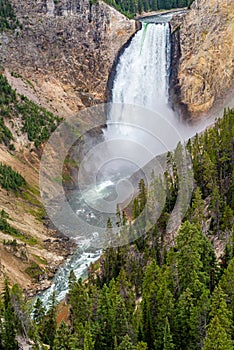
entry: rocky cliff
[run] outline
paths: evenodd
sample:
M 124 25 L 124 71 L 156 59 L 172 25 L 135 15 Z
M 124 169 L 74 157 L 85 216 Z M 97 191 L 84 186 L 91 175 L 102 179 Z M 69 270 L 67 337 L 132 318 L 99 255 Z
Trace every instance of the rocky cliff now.
M 127 19 L 115 10 L 104 3 L 86 0 L 24 0 L 20 2 L 14 0 L 10 0 L 20 24 L 16 29 L 0 31 L 0 72 L 4 74 L 11 86 L 37 104 L 47 108 L 56 114 L 65 117 L 76 112 L 83 107 L 92 105 L 105 100 L 106 88 L 109 72 L 120 48 L 135 33 L 135 22 Z M 0 187 L 0 212 L 3 208 L 9 217 L 10 226 L 22 233 L 22 237 L 13 237 L 0 230 L 0 293 L 5 275 L 9 277 L 12 283 L 17 283 L 28 291 L 46 288 L 51 283 L 50 279 L 57 268 L 75 248 L 74 244 L 66 239 L 53 229 L 46 218 L 46 214 L 40 201 L 38 172 L 39 168 L 40 149 L 36 149 L 32 142 L 28 142 L 28 135 L 22 131 L 21 116 L 14 117 L 14 124 L 10 112 L 8 117 L 4 117 L 5 124 L 11 129 L 14 139 L 14 150 L 9 151 L 9 147 L 0 142 L 0 162 L 10 166 L 24 176 L 27 186 L 19 196 Z M 29 238 L 26 243 L 21 240 L 25 237 Z M 0 116 L 4 115 L 0 107 Z
M 233 93 L 234 63 L 234 2 L 230 0 L 195 0 L 192 5 L 190 11 L 183 15 L 175 15 L 171 22 L 172 34 L 172 61 L 171 92 L 172 100 L 175 107 L 180 110 L 184 117 L 194 119 L 207 115 L 208 111 L 213 111 L 218 107 L 224 105 Z
M 105 100 L 105 90 L 109 72 L 113 62 L 120 48 L 135 33 L 135 22 L 129 20 L 115 10 L 104 3 L 88 0 L 40 0 L 36 1 L 26 0 L 19 2 L 15 0 L 10 0 L 21 25 L 17 30 L 0 34 L 0 40 L 1 64 L 11 72 L 17 73 L 11 78 L 11 84 L 30 97 L 56 113 L 63 116 L 76 112 L 80 107 L 92 105 Z M 26 82 L 26 86 L 16 78 L 22 76 Z

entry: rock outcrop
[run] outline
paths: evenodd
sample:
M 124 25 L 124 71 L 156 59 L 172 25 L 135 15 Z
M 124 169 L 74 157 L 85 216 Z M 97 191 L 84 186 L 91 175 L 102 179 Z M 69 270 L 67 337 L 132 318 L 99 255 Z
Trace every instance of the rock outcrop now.
M 17 29 L 0 32 L 0 70 L 6 77 L 11 86 L 37 104 L 42 106 L 60 116 L 66 117 L 77 112 L 80 108 L 105 101 L 106 95 L 106 85 L 112 65 L 120 49 L 135 32 L 135 21 L 131 21 L 104 3 L 91 0 L 24 0 L 20 2 L 13 0 L 9 0 L 14 9 L 20 24 Z M 21 131 L 20 116 L 19 121 L 15 119 L 12 131 L 17 150 L 12 154 L 5 145 L 0 144 L 0 161 L 7 164 L 24 176 L 29 187 L 27 191 L 19 196 L 0 188 L 1 206 L 9 215 L 12 226 L 27 237 L 32 237 L 35 241 L 25 244 L 18 236 L 15 242 L 12 236 L 0 231 L 0 292 L 2 291 L 4 277 L 8 276 L 12 284 L 17 283 L 31 295 L 48 287 L 51 283 L 51 278 L 64 259 L 76 249 L 76 245 L 62 236 L 54 229 L 48 225 L 39 194 L 39 162 L 40 152 L 29 148 L 27 137 L 17 132 L 17 127 Z M 82 122 L 92 126 L 91 121 L 83 117 Z M 5 118 L 6 125 L 10 127 L 10 121 Z
M 188 119 L 192 118 L 194 120 L 206 115 L 217 107 L 224 105 L 227 98 L 231 96 L 233 92 L 234 64 L 234 4 L 232 0 L 195 0 L 192 5 L 190 11 L 183 15 L 175 15 L 171 22 L 172 34 L 172 62 L 171 91 L 172 101 L 175 108 L 180 110 L 181 114 Z
M 17 78 L 22 76 L 31 91 L 29 95 L 34 94 L 45 107 L 62 116 L 72 114 L 84 106 L 89 106 L 105 100 L 105 90 L 109 72 L 113 62 L 120 48 L 135 33 L 135 21 L 129 20 L 117 11 L 101 1 L 77 0 L 70 1 L 66 0 L 42 0 L 38 1 L 26 0 L 19 2 L 15 0 L 10 1 L 22 26 L 13 32 L 0 33 L 0 41 L 1 63 L 10 73 L 15 72 L 12 84 L 17 88 L 23 84 L 17 84 Z

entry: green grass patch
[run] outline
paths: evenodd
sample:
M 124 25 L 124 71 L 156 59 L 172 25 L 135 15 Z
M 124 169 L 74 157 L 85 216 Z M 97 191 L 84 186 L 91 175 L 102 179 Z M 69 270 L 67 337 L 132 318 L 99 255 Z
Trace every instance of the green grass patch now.
M 35 254 L 32 254 L 32 255 L 39 264 L 47 265 L 47 263 L 46 259 L 43 258 Z
M 25 270 L 25 271 L 33 280 L 38 281 L 40 276 L 40 275 L 44 273 L 43 269 L 35 262 L 33 260 L 30 265 L 31 266 L 28 266 Z
M 27 201 L 31 203 L 30 204 L 34 205 L 38 207 L 41 207 L 41 203 L 40 202 L 35 196 L 35 195 L 28 190 L 26 192 L 25 190 L 22 194 L 22 198 Z
M 39 222 L 43 222 L 47 216 L 45 209 L 43 208 L 44 207 L 40 208 L 36 210 L 30 209 L 29 212 L 32 216 L 33 215 Z
M 3 210 L 1 210 L 0 213 L 0 231 L 1 231 L 6 234 L 10 235 L 13 237 L 17 238 L 27 244 L 31 245 L 35 245 L 38 243 L 36 239 L 31 236 L 21 233 L 19 230 L 11 226 L 8 222 L 8 221 L 10 218 L 8 214 Z

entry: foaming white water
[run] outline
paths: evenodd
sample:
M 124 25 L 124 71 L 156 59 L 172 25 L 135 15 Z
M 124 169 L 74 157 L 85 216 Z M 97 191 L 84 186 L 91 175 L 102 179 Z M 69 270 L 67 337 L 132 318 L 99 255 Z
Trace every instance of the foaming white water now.
M 175 147 L 179 141 L 185 140 L 203 129 L 205 125 L 190 127 L 180 122 L 168 104 L 168 84 L 170 69 L 170 33 L 168 23 L 143 23 L 141 30 L 137 32 L 130 44 L 123 53 L 117 66 L 112 95 L 113 106 L 109 112 L 105 137 L 107 141 L 116 140 L 122 141 L 110 143 L 108 157 L 116 162 L 106 163 L 107 167 L 103 173 L 108 174 L 109 178 L 104 177 L 103 181 L 98 183 L 95 188 L 88 188 L 83 195 L 84 199 L 88 198 L 93 203 L 100 202 L 104 195 L 109 195 L 108 190 L 114 183 L 122 178 L 131 174 L 124 171 L 125 166 L 133 172 L 140 168 L 155 156 Z M 85 240 L 85 232 L 81 232 L 78 241 L 80 248 L 57 272 L 51 287 L 40 296 L 44 305 L 48 305 L 49 296 L 55 290 L 59 301 L 65 296 L 68 289 L 68 276 L 73 269 L 77 277 L 85 277 L 87 273 L 87 266 L 101 255 L 101 250 L 90 250 L 91 240 Z M 88 220 L 95 218 L 95 214 L 83 205 L 79 198 L 77 205 L 77 213 L 84 216 Z M 95 152 L 95 159 L 100 159 L 105 163 L 105 153 L 102 148 Z M 122 193 L 127 193 L 126 188 L 122 183 Z M 99 232 L 94 231 L 93 236 L 98 238 Z M 119 154 L 123 154 L 119 161 Z M 141 108 L 135 108 L 130 106 L 137 106 Z M 147 110 L 153 112 L 148 114 Z M 114 178 L 110 177 L 111 172 Z
M 168 53 L 167 48 L 169 45 L 168 37 L 169 27 L 168 23 L 160 24 L 153 24 L 143 23 L 143 26 L 141 30 L 137 32 L 130 45 L 121 56 L 117 69 L 112 96 L 112 102 L 116 103 L 138 105 L 149 108 L 154 110 L 167 103 L 168 96 L 167 92 L 168 88 L 167 83 L 167 77 L 169 73 L 167 63 L 168 59 L 167 55 Z
M 191 137 L 197 132 L 201 131 L 209 122 L 194 126 L 190 126 L 179 120 L 175 113 L 171 109 L 168 102 L 169 75 L 170 73 L 170 34 L 169 23 L 142 23 L 142 29 L 138 31 L 120 58 L 116 71 L 116 75 L 113 86 L 112 97 L 113 106 L 108 114 L 107 128 L 105 135 L 106 140 L 121 138 L 143 143 L 155 156 L 165 151 L 162 140 L 166 139 L 170 128 L 175 130 L 174 136 L 170 135 L 170 141 L 166 148 L 174 149 L 179 141 L 185 140 Z M 129 108 L 130 105 L 137 106 L 145 108 L 145 114 L 133 108 L 132 114 Z M 147 110 L 155 112 L 155 121 L 148 117 Z M 115 104 L 122 104 L 121 108 L 116 108 Z M 129 124 L 135 124 L 134 127 Z M 150 134 L 154 136 L 150 138 Z

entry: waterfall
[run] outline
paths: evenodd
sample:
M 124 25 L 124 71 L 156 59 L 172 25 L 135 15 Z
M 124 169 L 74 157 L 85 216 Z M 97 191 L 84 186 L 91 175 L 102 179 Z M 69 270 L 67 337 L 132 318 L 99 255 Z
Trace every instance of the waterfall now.
M 137 105 L 151 109 L 156 110 L 159 106 L 167 104 L 168 100 L 168 81 L 170 58 L 170 51 L 167 49 L 170 47 L 169 34 L 169 24 L 167 23 L 154 24 L 148 23 L 143 23 L 141 30 L 137 32 L 130 45 L 123 53 L 118 64 L 112 94 L 112 102 L 117 103 Z
M 170 31 L 168 23 L 142 23 L 142 28 L 134 36 L 130 44 L 124 51 L 119 60 L 116 70 L 112 93 L 112 100 L 113 104 L 122 104 L 121 113 L 112 108 L 109 112 L 107 123 L 107 128 L 104 132 L 106 139 L 113 139 L 120 136 L 124 139 L 131 134 L 134 140 L 139 140 L 139 134 L 124 124 L 127 118 L 124 112 L 125 105 L 134 105 L 158 111 L 165 111 L 168 115 L 168 84 L 170 64 Z M 64 265 L 60 267 L 54 278 L 52 286 L 40 295 L 44 305 L 48 305 L 48 301 L 52 292 L 56 291 L 57 298 L 60 302 L 65 295 L 68 289 L 68 279 L 70 271 L 73 270 L 77 277 L 85 277 L 88 265 L 99 257 L 101 253 L 100 250 L 92 251 L 86 241 L 82 250 L 82 245 L 73 256 L 73 257 L 67 260 Z M 99 200 L 100 193 L 99 188 L 103 188 L 107 181 L 103 181 L 101 185 L 93 191 L 88 191 L 88 198 L 92 194 L 93 201 Z M 80 201 L 77 208 L 77 212 L 86 212 Z M 148 135 L 143 135 L 142 143 L 148 142 L 152 143 Z M 115 176 L 121 164 L 118 162 L 114 171 Z M 131 170 L 136 172 L 136 167 Z M 155 148 L 160 149 L 159 144 Z M 129 165 L 124 164 L 123 168 L 127 166 Z M 112 163 L 111 168 L 115 167 Z M 123 178 L 123 171 L 121 175 Z
M 108 112 L 107 129 L 103 131 L 105 140 L 121 140 L 116 147 L 116 142 L 110 154 L 116 154 L 117 147 L 120 154 L 122 150 L 128 154 L 138 155 L 140 159 L 137 165 L 139 169 L 156 155 L 161 154 L 173 149 L 181 139 L 185 139 L 193 135 L 200 130 L 185 125 L 178 120 L 168 104 L 168 92 L 170 68 L 170 30 L 167 18 L 158 23 L 151 22 L 142 24 L 142 28 L 134 36 L 130 44 L 123 52 L 118 62 L 112 92 L 112 105 Z M 55 290 L 59 301 L 64 297 L 68 289 L 67 281 L 70 271 L 74 270 L 78 278 L 86 276 L 87 266 L 101 255 L 101 250 L 92 250 L 89 242 L 82 247 L 64 265 L 60 267 L 53 281 L 53 286 L 40 295 L 44 305 L 48 305 L 49 295 Z M 88 192 L 87 196 L 93 203 L 101 201 L 101 197 L 105 195 L 112 184 L 124 178 L 123 173 L 119 170 L 121 166 L 126 169 L 126 163 L 122 164 L 117 158 L 117 164 L 111 163 L 109 169 L 115 176 L 112 180 L 111 173 L 107 172 L 109 177 L 103 179 L 102 183 L 96 188 Z M 88 216 L 91 221 L 93 213 L 89 213 L 80 198 L 76 203 L 76 211 Z M 131 109 L 129 114 L 128 105 L 140 107 L 145 113 L 136 116 L 136 109 Z M 150 151 L 152 158 L 147 158 L 148 154 L 142 149 L 136 147 L 140 144 Z M 134 128 L 127 122 L 133 119 L 139 124 L 139 128 Z M 136 143 L 133 147 L 125 142 L 131 140 Z M 147 110 L 153 111 L 151 115 L 144 111 Z M 116 109 L 115 105 L 122 106 Z M 123 185 L 123 193 L 125 194 L 125 189 Z M 119 173 L 119 179 L 115 178 Z M 131 169 L 135 172 L 137 168 Z
M 170 107 L 168 102 L 169 94 L 170 56 L 170 29 L 168 20 L 160 23 L 142 23 L 142 27 L 134 36 L 130 44 L 125 50 L 121 56 L 117 65 L 116 70 L 115 78 L 113 82 L 112 97 L 112 101 L 113 105 L 110 109 L 107 119 L 107 128 L 104 132 L 106 140 L 121 139 L 121 138 L 130 140 L 134 142 L 139 142 L 150 150 L 154 156 L 162 153 L 174 148 L 181 139 L 176 132 L 167 145 L 166 134 L 170 133 L 169 123 L 173 127 L 177 125 L 178 121 Z M 154 114 L 154 119 L 149 116 L 147 111 L 152 111 Z M 135 129 L 128 125 L 135 124 Z M 133 110 L 128 106 L 134 106 Z M 162 138 L 160 143 L 159 138 Z

